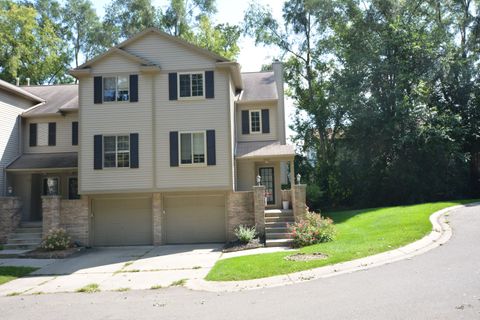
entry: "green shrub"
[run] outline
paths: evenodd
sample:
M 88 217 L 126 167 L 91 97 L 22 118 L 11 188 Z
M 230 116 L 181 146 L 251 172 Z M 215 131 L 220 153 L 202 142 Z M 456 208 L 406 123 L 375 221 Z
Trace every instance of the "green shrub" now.
M 43 240 L 41 246 L 41 248 L 48 251 L 63 250 L 71 247 L 72 243 L 71 239 L 67 233 L 65 229 L 60 228 L 56 229 L 51 229 Z
M 301 247 L 315 244 L 325 242 L 333 241 L 335 237 L 336 233 L 336 229 L 331 219 L 322 217 L 319 213 L 311 212 L 307 211 L 304 218 L 300 221 L 294 224 L 290 228 L 292 233 L 293 245 L 295 247 Z
M 250 227 L 242 225 L 239 225 L 234 231 L 235 236 L 236 236 L 241 243 L 248 243 L 254 239 L 256 237 L 257 233 L 255 227 Z

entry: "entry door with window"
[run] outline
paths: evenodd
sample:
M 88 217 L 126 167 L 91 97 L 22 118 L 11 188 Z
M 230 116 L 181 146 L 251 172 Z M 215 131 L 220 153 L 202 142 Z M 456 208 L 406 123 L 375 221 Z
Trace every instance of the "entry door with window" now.
M 274 168 L 272 167 L 269 167 L 265 168 L 260 168 L 259 170 L 259 174 L 261 178 L 261 184 L 265 186 L 267 203 L 269 205 L 275 204 L 275 197 L 274 176 Z

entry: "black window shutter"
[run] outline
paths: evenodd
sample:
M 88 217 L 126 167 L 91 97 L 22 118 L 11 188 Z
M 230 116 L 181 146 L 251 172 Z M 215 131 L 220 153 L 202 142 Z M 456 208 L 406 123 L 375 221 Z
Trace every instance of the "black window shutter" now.
M 54 122 L 50 122 L 48 125 L 48 145 L 51 146 L 55 146 L 56 144 L 56 123 Z
M 169 73 L 169 100 L 176 100 L 178 99 L 177 94 L 177 73 Z
M 215 130 L 207 130 L 206 135 L 207 133 L 207 165 L 216 165 L 216 147 L 215 134 Z
M 78 145 L 78 122 L 74 121 L 76 122 L 72 122 L 72 145 Z
M 269 113 L 269 109 L 263 109 L 261 110 L 262 118 L 262 133 L 270 133 L 270 128 Z
M 29 128 L 29 146 L 37 146 L 37 124 L 35 123 L 30 123 Z
M 134 133 L 130 134 L 130 168 L 139 168 L 139 137 L 138 133 Z
M 176 167 L 179 165 L 179 161 L 178 142 L 178 132 L 174 131 L 175 132 L 170 132 L 170 166 L 172 167 Z
M 205 95 L 206 98 L 214 98 L 214 71 L 206 71 L 205 74 L 205 86 L 206 90 Z
M 242 134 L 248 134 L 250 133 L 249 126 L 249 111 L 247 110 L 243 110 L 242 113 Z
M 138 102 L 138 75 L 130 75 L 130 102 Z
M 101 135 L 94 135 L 94 168 L 95 170 L 102 169 L 103 167 L 103 136 Z
M 94 104 L 101 104 L 103 100 L 102 85 L 102 81 L 103 81 L 101 76 L 97 76 L 95 77 L 94 78 Z

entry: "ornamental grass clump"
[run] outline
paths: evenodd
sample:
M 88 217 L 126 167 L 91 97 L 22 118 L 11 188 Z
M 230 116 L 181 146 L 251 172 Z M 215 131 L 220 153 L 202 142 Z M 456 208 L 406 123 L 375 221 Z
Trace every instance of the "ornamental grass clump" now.
M 42 241 L 41 248 L 47 251 L 65 250 L 66 249 L 72 247 L 72 242 L 70 237 L 67 233 L 65 229 L 59 228 L 51 229 Z
M 323 217 L 318 213 L 307 211 L 304 218 L 290 227 L 294 247 L 301 247 L 325 242 L 334 241 L 336 234 L 336 229 L 331 219 Z
M 256 237 L 257 233 L 255 227 L 250 227 L 242 225 L 239 225 L 234 231 L 235 236 L 236 236 L 241 243 L 246 244 L 253 240 Z

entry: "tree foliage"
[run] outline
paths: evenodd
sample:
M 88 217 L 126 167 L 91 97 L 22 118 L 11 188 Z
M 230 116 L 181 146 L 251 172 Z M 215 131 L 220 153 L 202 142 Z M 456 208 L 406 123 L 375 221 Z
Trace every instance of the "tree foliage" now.
M 466 0 L 430 1 L 405 0 L 401 1 L 388 0 L 380 1 L 339 0 L 335 1 L 292 0 L 284 2 L 283 17 L 288 30 L 272 17 L 268 9 L 253 4 L 246 15 L 245 31 L 261 44 L 275 46 L 281 49 L 286 61 L 286 78 L 297 108 L 294 124 L 296 142 L 313 161 L 301 161 L 300 170 L 308 173 L 310 180 L 310 193 L 314 206 L 327 205 L 331 206 L 346 205 L 362 206 L 425 201 L 466 195 L 474 190 L 468 179 L 475 181 L 476 177 L 469 170 L 469 163 L 478 145 L 479 124 L 478 99 L 478 33 L 477 13 L 473 1 Z

